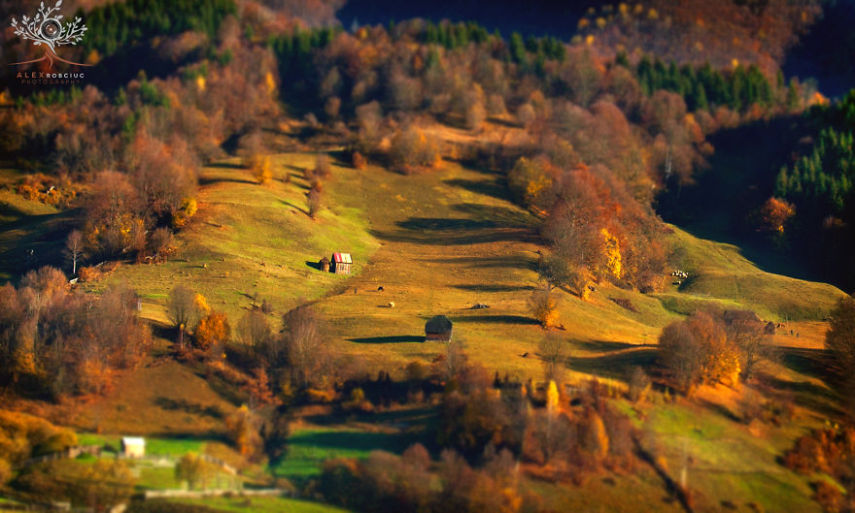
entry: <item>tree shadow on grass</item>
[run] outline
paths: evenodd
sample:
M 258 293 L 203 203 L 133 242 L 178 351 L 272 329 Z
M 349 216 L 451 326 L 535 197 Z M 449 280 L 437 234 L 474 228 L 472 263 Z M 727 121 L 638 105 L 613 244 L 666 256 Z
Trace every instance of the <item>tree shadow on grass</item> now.
M 216 419 L 222 419 L 225 415 L 220 408 L 214 405 L 210 405 L 206 406 L 199 403 L 190 402 L 184 399 L 174 399 L 162 396 L 158 396 L 154 401 L 156 405 L 165 410 L 176 411 L 182 411 L 191 414 L 210 417 Z
M 206 165 L 206 167 L 214 168 L 233 169 L 242 169 L 240 170 L 247 169 L 243 165 L 235 163 L 225 162 L 215 162 L 210 164 Z
M 334 410 L 330 413 L 304 416 L 303 419 L 315 425 L 338 425 L 345 419 L 350 421 L 365 422 L 376 424 L 389 424 L 398 425 L 405 424 L 410 428 L 417 426 L 425 426 L 436 418 L 437 412 L 435 408 L 427 406 L 419 408 L 409 408 L 398 410 L 375 411 L 362 413 L 356 412 L 338 412 Z
M 392 336 L 366 337 L 358 338 L 350 338 L 349 341 L 357 343 L 369 344 L 405 343 L 410 342 L 424 342 L 424 336 L 406 335 L 394 335 Z
M 404 221 L 400 221 L 396 223 L 399 227 L 409 230 L 418 231 L 436 231 L 459 230 L 476 230 L 500 227 L 502 224 L 494 220 L 485 219 L 479 220 L 464 218 L 427 218 L 413 217 Z
M 835 373 L 828 358 L 828 354 L 823 350 L 802 348 L 779 348 L 777 352 L 779 356 L 781 363 L 790 369 L 805 375 L 824 380 Z
M 305 261 L 305 264 L 309 267 L 316 270 L 320 271 L 321 269 L 321 265 L 319 262 L 315 261 Z
M 385 241 L 429 245 L 466 245 L 513 241 L 526 242 L 534 242 L 538 240 L 537 235 L 529 229 L 487 228 L 489 229 L 451 231 L 447 230 L 435 231 L 413 229 L 412 230 L 402 231 L 385 231 L 371 230 L 370 233 L 374 236 Z
M 841 398 L 834 391 L 811 382 L 805 381 L 794 381 L 784 380 L 768 374 L 764 373 L 759 375 L 760 380 L 771 389 L 772 393 L 777 392 L 784 392 L 785 398 L 790 397 L 798 405 L 806 409 L 814 411 L 826 417 L 834 418 L 845 414 L 839 404 Z
M 462 290 L 487 293 L 494 292 L 504 292 L 527 291 L 533 290 L 535 288 L 530 285 L 508 285 L 498 284 L 494 285 L 482 284 L 462 284 L 460 285 L 455 285 L 452 287 Z
M 699 399 L 698 402 L 700 405 L 724 417 L 729 420 L 735 422 L 740 423 L 744 420 L 728 408 L 720 404 L 716 403 L 703 399 Z
M 250 179 L 246 179 L 234 177 L 200 177 L 199 182 L 200 186 L 205 186 L 220 183 L 254 184 L 252 185 L 258 184 L 258 182 Z
M 500 212 L 490 207 L 474 207 L 463 204 L 458 208 L 466 210 L 478 210 L 479 219 L 464 217 L 413 217 L 396 223 L 398 230 L 381 231 L 373 230 L 372 234 L 377 237 L 389 241 L 422 244 L 449 245 L 461 245 L 507 241 L 538 241 L 537 232 L 519 217 L 519 213 L 509 209 L 499 208 Z
M 452 322 L 467 323 L 503 324 L 540 325 L 537 320 L 527 317 L 515 315 L 471 315 L 469 316 L 452 318 Z
M 623 381 L 628 379 L 631 369 L 636 366 L 645 367 L 650 367 L 655 364 L 657 357 L 657 351 L 653 348 L 646 347 L 641 349 L 600 356 L 571 358 L 569 368 L 576 371 L 601 377 Z
M 506 200 L 510 198 L 510 193 L 505 183 L 499 179 L 489 180 L 448 179 L 443 181 L 445 184 L 462 188 L 475 193 Z
M 310 433 L 299 433 L 289 438 L 288 445 L 295 446 L 316 447 L 320 449 L 332 449 L 365 451 L 384 450 L 394 452 L 401 452 L 410 444 L 410 440 L 403 436 L 395 434 L 355 431 L 321 431 Z
M 0 269 L 15 281 L 26 271 L 48 265 L 63 268 L 65 263 L 62 257 L 62 247 L 72 224 L 72 219 L 81 212 L 77 209 L 51 214 L 31 215 L 7 205 L 2 214 L 19 218 L 14 221 L 0 224 Z
M 537 259 L 523 255 L 506 255 L 508 256 L 484 257 L 458 257 L 427 259 L 423 259 L 424 262 L 447 264 L 453 264 L 457 266 L 469 263 L 469 267 L 490 268 L 513 268 L 533 270 L 537 270 Z
M 457 211 L 465 214 L 469 214 L 474 219 L 481 221 L 488 221 L 496 223 L 500 226 L 512 228 L 523 228 L 532 226 L 534 223 L 534 217 L 527 212 L 511 208 L 499 206 L 485 205 L 477 203 L 461 203 L 453 206 L 452 208 Z
M 631 349 L 635 349 L 645 347 L 656 347 L 652 345 L 646 345 L 632 344 L 624 342 L 608 341 L 576 341 L 575 344 L 579 348 L 589 352 L 606 353 L 622 350 Z
M 279 200 L 281 204 L 282 204 L 300 213 L 304 214 L 308 216 L 309 214 L 308 210 L 307 209 L 303 209 L 287 200 Z

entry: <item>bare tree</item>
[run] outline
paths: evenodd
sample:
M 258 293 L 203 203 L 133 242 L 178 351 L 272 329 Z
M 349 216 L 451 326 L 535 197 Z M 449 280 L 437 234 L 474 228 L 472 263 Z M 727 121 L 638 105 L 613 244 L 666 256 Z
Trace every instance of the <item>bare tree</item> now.
M 321 191 L 317 188 L 312 188 L 306 195 L 306 199 L 307 203 L 308 213 L 311 218 L 316 218 L 321 209 L 323 204 Z
M 322 331 L 320 321 L 314 309 L 308 305 L 301 305 L 291 310 L 283 316 L 283 340 L 294 381 L 305 388 L 325 378 L 324 367 L 329 358 L 326 337 Z
M 84 255 L 84 242 L 82 234 L 78 229 L 71 232 L 66 240 L 65 247 L 65 254 L 68 260 L 72 261 L 73 269 L 72 275 L 76 275 L 76 272 L 78 261 L 82 259 Z
M 565 353 L 565 344 L 561 337 L 555 333 L 549 333 L 540 341 L 538 351 L 542 361 L 544 369 L 544 378 L 547 382 L 551 380 L 560 383 L 564 371 Z
M 163 227 L 158 227 L 152 233 L 149 242 L 151 249 L 157 259 L 165 261 L 169 255 L 175 252 L 175 240 L 172 232 L 169 228 Z
M 193 291 L 183 286 L 179 285 L 172 289 L 169 295 L 167 309 L 169 318 L 175 327 L 179 329 L 179 345 L 183 347 L 184 337 L 185 331 L 196 312 L 194 299 L 195 295 Z
M 651 387 L 651 380 L 645 371 L 640 366 L 634 366 L 630 372 L 628 386 L 628 395 L 630 400 L 634 402 L 639 402 L 644 400 Z
M 466 366 L 467 356 L 465 352 L 465 344 L 463 340 L 458 337 L 449 340 L 446 344 L 445 367 L 446 365 L 446 376 L 449 380 L 458 376 Z
M 244 344 L 252 348 L 257 348 L 262 349 L 270 340 L 272 333 L 270 325 L 264 313 L 258 310 L 250 310 L 238 321 L 237 332 L 239 340 Z

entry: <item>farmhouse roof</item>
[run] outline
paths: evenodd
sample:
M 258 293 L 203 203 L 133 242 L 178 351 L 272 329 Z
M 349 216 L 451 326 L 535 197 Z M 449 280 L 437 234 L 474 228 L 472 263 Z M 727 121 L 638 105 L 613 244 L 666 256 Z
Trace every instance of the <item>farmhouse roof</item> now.
M 332 255 L 335 263 L 340 263 L 351 264 L 353 263 L 351 253 L 341 253 L 337 252 Z
M 145 444 L 145 439 L 142 437 L 122 437 L 121 441 L 123 445 L 128 446 L 142 445 L 143 447 Z
M 445 315 L 439 315 L 432 318 L 426 323 L 425 328 L 426 333 L 436 334 L 440 334 L 449 332 L 452 328 L 452 323 Z

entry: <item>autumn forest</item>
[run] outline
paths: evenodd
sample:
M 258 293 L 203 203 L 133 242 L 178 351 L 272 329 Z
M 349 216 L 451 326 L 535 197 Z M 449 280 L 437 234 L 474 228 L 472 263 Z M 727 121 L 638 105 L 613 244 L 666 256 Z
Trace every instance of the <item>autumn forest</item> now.
M 0 157 L 0 511 L 44 511 L 217 513 L 235 511 L 372 512 L 854 512 L 855 502 L 855 81 L 850 66 L 855 5 L 843 0 L 652 0 L 641 2 L 401 2 L 353 0 L 1 0 Z

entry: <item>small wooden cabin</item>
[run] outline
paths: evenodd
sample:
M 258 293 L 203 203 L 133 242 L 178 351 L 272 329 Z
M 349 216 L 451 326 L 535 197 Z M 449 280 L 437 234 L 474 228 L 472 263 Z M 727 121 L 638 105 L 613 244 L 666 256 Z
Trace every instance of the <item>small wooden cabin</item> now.
M 339 253 L 337 252 L 332 255 L 330 271 L 336 274 L 350 274 L 353 262 L 352 257 L 350 253 Z
M 322 272 L 329 272 L 330 270 L 330 259 L 329 259 L 325 256 L 320 259 L 319 263 L 319 267 Z
M 453 324 L 445 315 L 439 315 L 429 319 L 425 325 L 425 341 L 438 341 L 447 342 L 451 340 L 452 336 Z

